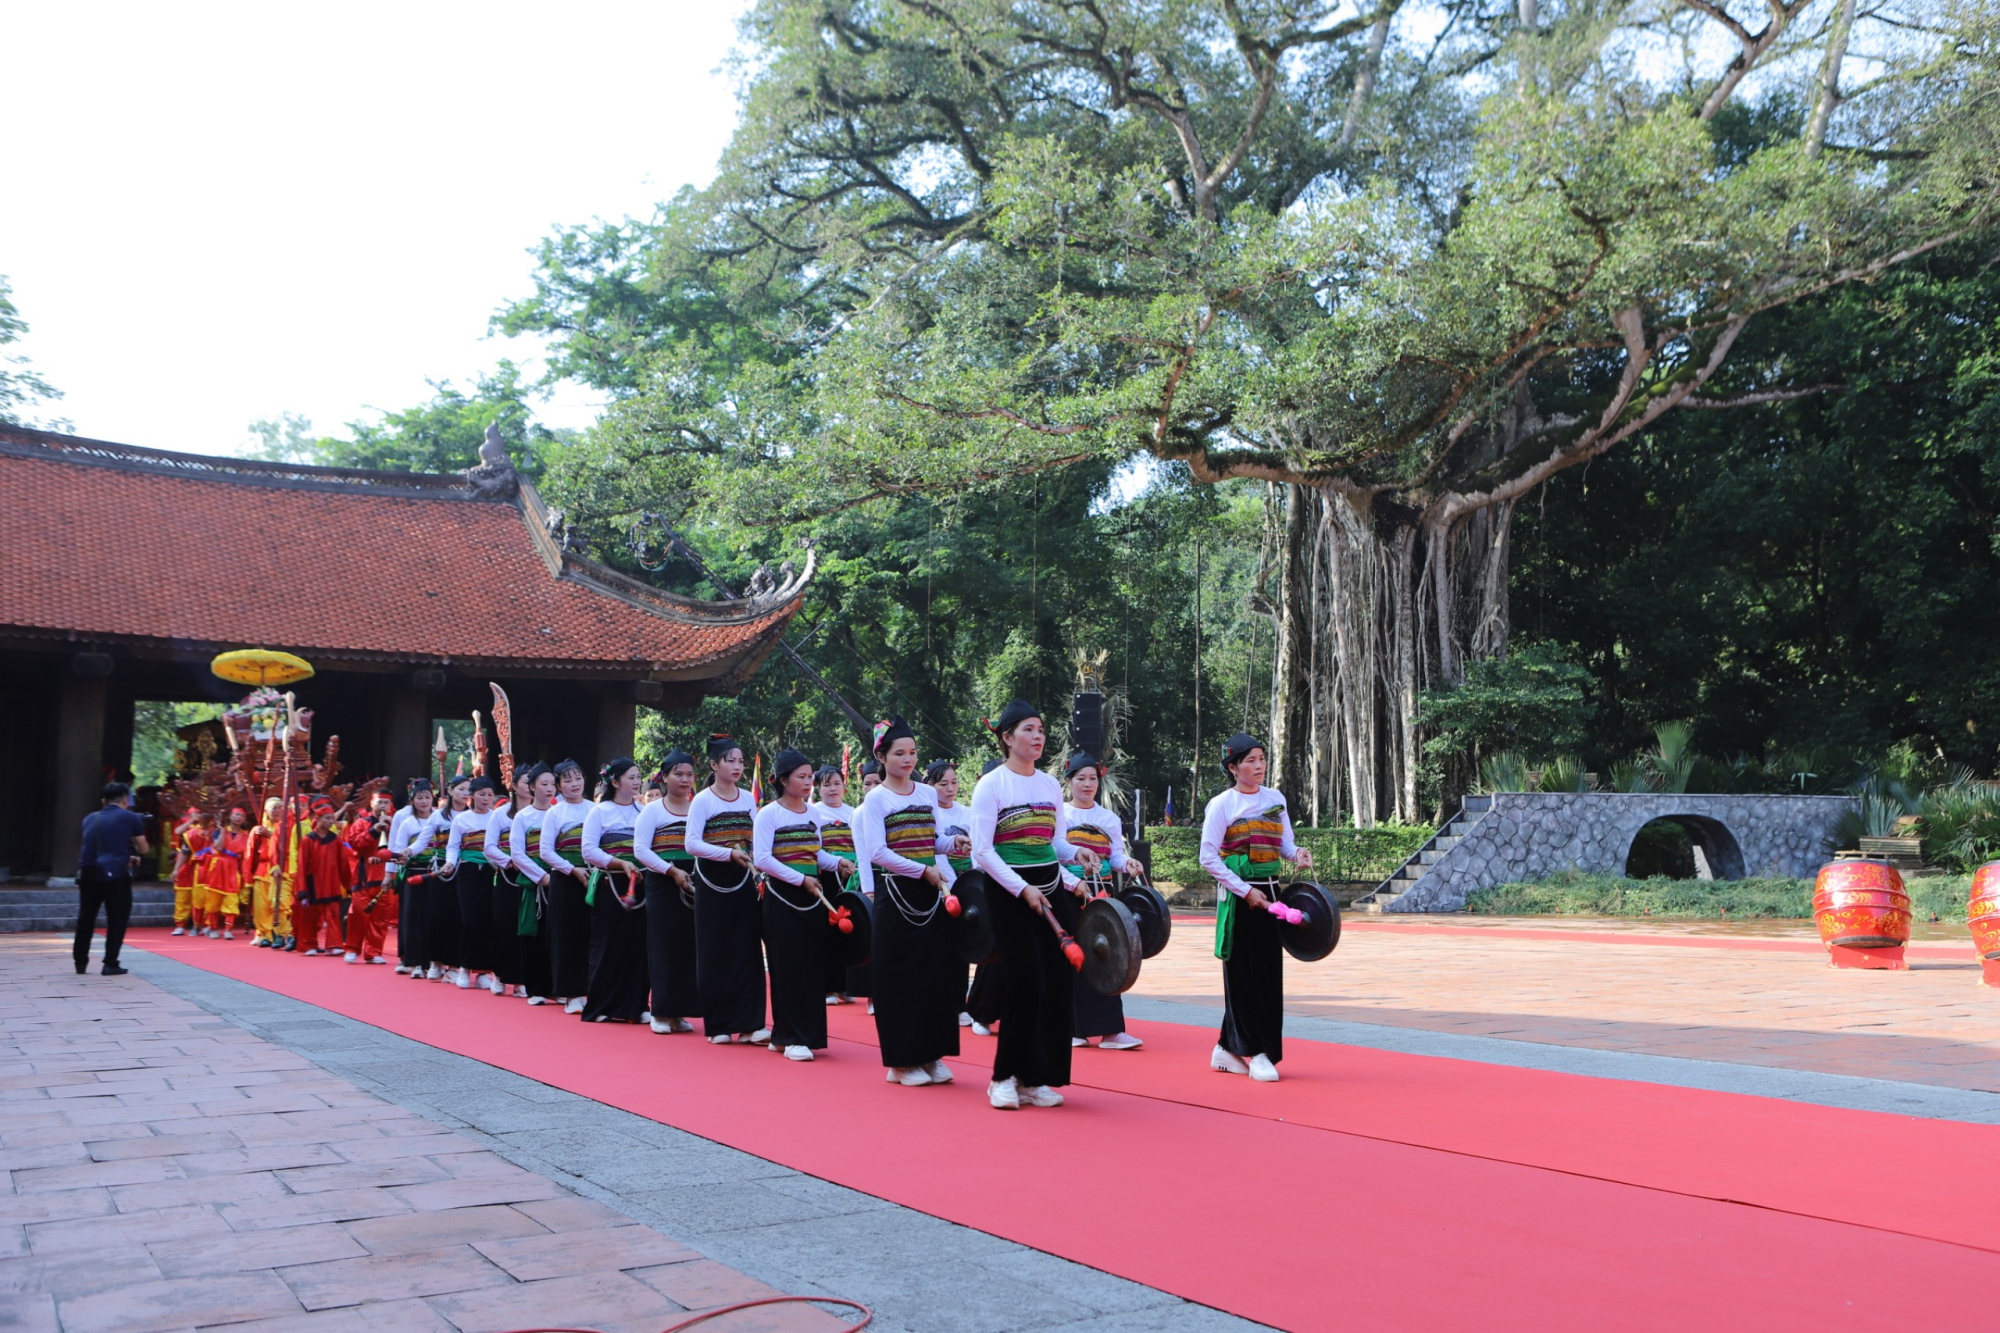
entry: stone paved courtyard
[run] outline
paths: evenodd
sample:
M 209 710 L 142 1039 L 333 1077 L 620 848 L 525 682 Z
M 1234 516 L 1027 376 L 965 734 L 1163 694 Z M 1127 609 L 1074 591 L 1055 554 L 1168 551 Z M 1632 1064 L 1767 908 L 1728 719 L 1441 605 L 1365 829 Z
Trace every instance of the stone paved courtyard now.
M 1318 965 L 1287 964 L 1288 1013 L 1434 1031 L 2000 1092 L 2000 989 L 1983 988 L 1969 939 L 1962 932 L 1914 945 L 1909 972 L 1839 971 L 1828 966 L 1810 924 L 1764 924 L 1742 930 L 1641 925 L 1628 922 L 1451 917 L 1349 919 L 1341 947 Z M 1167 953 L 1146 962 L 1136 993 L 1155 999 L 1220 1004 L 1210 921 L 1178 921 Z M 1788 942 L 1803 949 L 1782 952 L 1759 946 Z

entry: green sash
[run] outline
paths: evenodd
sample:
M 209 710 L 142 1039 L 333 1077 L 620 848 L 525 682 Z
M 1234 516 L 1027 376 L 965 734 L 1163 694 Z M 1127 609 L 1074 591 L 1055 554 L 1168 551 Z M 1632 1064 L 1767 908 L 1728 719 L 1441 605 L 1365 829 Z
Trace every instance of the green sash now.
M 1241 909 L 1239 896 L 1218 885 L 1218 901 L 1215 954 L 1219 960 L 1227 961 L 1231 956 L 1234 916 Z M 1224 865 L 1239 878 L 1255 884 L 1248 854 L 1232 854 L 1223 858 Z M 1282 863 L 1264 863 L 1276 866 Z M 1265 877 L 1259 873 L 1258 879 Z

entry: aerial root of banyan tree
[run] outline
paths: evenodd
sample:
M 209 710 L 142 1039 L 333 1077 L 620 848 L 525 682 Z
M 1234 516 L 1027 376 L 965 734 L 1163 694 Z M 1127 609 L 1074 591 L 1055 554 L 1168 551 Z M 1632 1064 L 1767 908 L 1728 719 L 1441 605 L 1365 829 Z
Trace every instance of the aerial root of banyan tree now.
M 1282 781 L 1314 823 L 1352 817 L 1359 824 L 1418 820 L 1422 738 L 1416 721 L 1419 693 L 1462 680 L 1465 662 L 1504 653 L 1509 631 L 1507 580 L 1512 502 L 1483 507 L 1454 522 L 1434 519 L 1422 511 L 1333 488 L 1287 485 L 1279 594 L 1274 606 L 1278 627 L 1278 686 L 1272 735 Z

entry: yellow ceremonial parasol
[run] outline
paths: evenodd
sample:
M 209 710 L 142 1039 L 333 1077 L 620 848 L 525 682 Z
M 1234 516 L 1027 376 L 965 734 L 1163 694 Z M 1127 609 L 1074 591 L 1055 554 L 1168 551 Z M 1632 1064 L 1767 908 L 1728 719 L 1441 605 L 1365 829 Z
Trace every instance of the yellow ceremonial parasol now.
M 314 667 L 302 658 L 282 651 L 263 649 L 244 649 L 220 653 L 211 663 L 211 671 L 221 679 L 243 685 L 267 687 L 283 686 L 312 677 L 315 673 Z

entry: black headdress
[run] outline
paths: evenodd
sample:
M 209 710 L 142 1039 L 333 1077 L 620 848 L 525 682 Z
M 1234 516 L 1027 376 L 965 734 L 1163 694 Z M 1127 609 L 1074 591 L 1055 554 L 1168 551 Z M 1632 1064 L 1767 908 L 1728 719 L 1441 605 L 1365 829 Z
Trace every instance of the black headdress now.
M 1105 768 L 1097 758 L 1086 751 L 1080 749 L 1071 753 L 1065 764 L 1064 775 L 1066 780 L 1075 778 L 1084 768 L 1096 768 L 1101 779 Z
M 1225 773 L 1233 778 L 1235 766 L 1243 760 L 1252 750 L 1265 748 L 1262 741 L 1244 732 L 1238 732 L 1230 737 L 1224 744 L 1222 766 Z
M 628 757 L 619 757 L 606 764 L 600 772 L 600 781 L 608 787 L 615 785 L 625 772 L 637 767 L 636 761 Z
M 795 748 L 787 748 L 779 753 L 774 760 L 772 771 L 772 778 L 781 794 L 786 779 L 800 767 L 813 767 L 810 758 Z
M 707 739 L 706 756 L 711 767 L 723 760 L 731 751 L 741 751 L 741 744 L 732 737 L 722 734 L 713 734 Z
M 497 784 L 492 778 L 483 775 L 470 778 L 468 788 L 468 795 L 482 790 L 491 791 L 497 791 Z
M 954 770 L 957 766 L 956 761 L 949 759 L 937 759 L 928 765 L 924 771 L 924 782 L 928 785 L 935 786 L 945 773 Z
M 1029 719 L 1043 717 L 1042 711 L 1031 703 L 1018 698 L 1011 701 L 997 718 L 988 719 L 987 725 L 1004 749 L 1006 733 L 1010 732 Z

